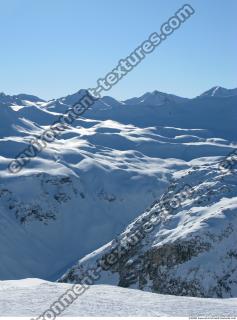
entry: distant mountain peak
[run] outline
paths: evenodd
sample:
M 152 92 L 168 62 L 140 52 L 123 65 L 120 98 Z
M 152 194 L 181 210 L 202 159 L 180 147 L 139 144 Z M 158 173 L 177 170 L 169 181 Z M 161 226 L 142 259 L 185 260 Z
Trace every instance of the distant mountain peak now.
M 126 104 L 135 105 L 141 105 L 145 104 L 147 105 L 156 106 L 163 105 L 167 103 L 178 103 L 183 101 L 187 99 L 182 97 L 171 94 L 166 93 L 158 91 L 159 90 L 155 90 L 151 92 L 148 92 L 139 97 L 132 98 L 124 101 Z
M 162 92 L 161 92 L 157 90 L 153 90 L 155 91 L 151 92 L 151 94 L 156 95 L 169 95 L 169 94 Z
M 72 105 L 78 102 L 83 96 L 87 94 L 88 91 L 85 89 L 81 89 L 76 92 L 72 94 L 70 94 L 66 96 L 56 99 L 52 99 L 55 100 L 60 101 L 65 104 L 70 105 Z
M 228 89 L 220 86 L 215 86 L 201 94 L 200 97 L 204 97 L 208 96 L 213 97 L 227 97 L 237 95 L 237 88 L 232 89 Z
M 22 93 L 20 94 L 15 95 L 12 97 L 22 100 L 24 100 L 32 102 L 45 102 L 45 100 L 38 97 L 38 96 L 27 94 Z
M 26 101 L 27 102 L 30 103 L 44 102 L 46 101 L 34 95 L 24 94 L 10 95 L 3 93 L 5 92 L 0 92 L 0 103 L 6 105 L 24 105 Z

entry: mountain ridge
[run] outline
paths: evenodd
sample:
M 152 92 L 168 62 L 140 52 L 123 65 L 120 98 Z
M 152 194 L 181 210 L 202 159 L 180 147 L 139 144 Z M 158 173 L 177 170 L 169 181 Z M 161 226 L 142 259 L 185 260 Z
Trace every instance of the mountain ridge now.
M 182 97 L 177 95 L 163 92 L 156 90 L 149 92 L 144 92 L 141 96 L 137 97 L 133 97 L 123 100 L 118 100 L 110 96 L 103 96 L 100 100 L 108 100 L 120 105 L 123 104 L 131 105 L 135 104 L 139 105 L 143 104 L 160 105 L 167 103 L 173 102 L 177 103 L 190 100 L 199 97 L 208 97 L 206 96 L 215 97 L 226 97 L 233 96 L 237 95 L 237 88 L 229 89 L 219 86 L 214 86 L 195 97 L 191 98 Z M 76 92 L 68 95 L 57 98 L 46 100 L 33 95 L 26 94 L 22 94 L 10 95 L 3 92 L 0 93 L 0 103 L 10 103 L 26 101 L 48 103 L 52 104 L 58 101 L 70 105 L 72 105 L 78 101 L 82 96 L 88 92 L 87 89 L 81 89 Z

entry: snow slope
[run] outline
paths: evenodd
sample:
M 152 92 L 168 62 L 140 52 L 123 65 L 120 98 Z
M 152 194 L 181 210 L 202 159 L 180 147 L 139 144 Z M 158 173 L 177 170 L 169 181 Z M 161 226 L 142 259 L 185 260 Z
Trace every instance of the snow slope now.
M 0 279 L 16 279 L 28 277 L 36 277 L 53 280 L 58 278 L 79 259 L 115 237 L 148 206 L 160 197 L 169 184 L 174 172 L 190 168 L 190 161 L 200 157 L 216 157 L 226 155 L 237 146 L 236 128 L 237 116 L 237 96 L 225 97 L 206 97 L 188 100 L 180 98 L 178 104 L 169 94 L 164 104 L 159 98 L 160 93 L 146 103 L 121 102 L 109 97 L 104 97 L 99 101 L 54 142 L 50 144 L 38 157 L 34 159 L 17 175 L 10 174 L 7 169 L 9 162 L 28 145 L 31 138 L 40 134 L 66 110 L 81 97 L 84 91 L 80 90 L 75 94 L 49 101 L 27 95 L 8 96 L 0 95 L 0 253 L 1 257 L 0 272 Z
M 174 172 L 173 181 L 165 194 L 133 222 L 114 240 L 101 248 L 83 258 L 62 277 L 60 281 L 71 283 L 80 283 L 88 269 L 102 267 L 101 276 L 97 283 L 118 285 L 124 287 L 130 287 L 159 293 L 206 297 L 237 297 L 237 181 L 236 177 L 237 168 L 231 172 L 222 173 L 217 162 L 206 158 L 190 161 L 190 168 Z M 192 186 L 192 193 L 182 197 L 181 203 L 178 202 L 183 186 Z M 152 227 L 149 232 L 144 231 L 144 227 L 149 221 Z M 161 204 L 166 198 L 168 201 L 164 211 Z M 107 259 L 115 259 L 113 263 L 105 263 Z M 137 236 L 139 241 L 134 242 Z M 171 207 L 172 203 L 175 208 Z
M 237 315 L 237 299 L 209 299 L 182 297 L 156 294 L 130 289 L 121 288 L 112 286 L 97 285 L 91 287 L 65 310 L 62 316 L 158 316 L 164 316 L 215 317 L 233 317 Z M 67 290 L 71 288 L 72 285 L 47 282 L 37 279 L 26 279 L 15 281 L 0 281 L 0 316 L 30 316 L 35 318 L 43 313 Z

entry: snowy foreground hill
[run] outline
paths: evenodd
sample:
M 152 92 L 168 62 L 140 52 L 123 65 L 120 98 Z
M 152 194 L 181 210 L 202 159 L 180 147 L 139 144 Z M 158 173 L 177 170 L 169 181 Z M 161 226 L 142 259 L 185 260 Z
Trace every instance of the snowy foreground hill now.
M 83 295 L 78 297 L 62 314 L 62 316 L 154 316 L 173 316 L 214 317 L 216 316 L 221 317 L 236 316 L 237 298 L 227 299 L 209 299 L 185 297 L 181 297 L 157 294 L 135 290 L 103 285 L 96 285 L 89 288 Z M 27 279 L 15 281 L 4 281 L 0 282 L 0 316 L 30 316 L 36 318 L 44 313 L 62 295 L 71 288 L 72 285 L 47 282 L 37 279 Z
M 57 280 L 70 283 L 80 282 L 88 267 L 96 267 L 101 259 L 109 255 L 117 244 L 140 231 L 142 238 L 136 245 L 128 248 L 110 268 L 102 271 L 98 283 L 116 285 L 159 293 L 205 297 L 237 297 L 237 265 L 236 236 L 237 190 L 236 167 L 231 171 L 221 169 L 220 164 L 224 157 L 237 148 L 237 96 L 236 91 L 216 87 L 193 99 L 188 99 L 156 91 L 125 101 L 118 101 L 110 97 L 104 97 L 99 101 L 53 142 L 16 175 L 8 171 L 9 162 L 28 145 L 32 138 L 38 136 L 53 123 L 83 95 L 83 90 L 69 96 L 49 101 L 25 94 L 10 96 L 0 93 L 0 280 L 28 278 L 40 278 L 53 281 Z M 192 190 L 179 206 L 162 214 L 157 209 L 162 199 L 169 199 L 176 196 L 185 185 L 190 186 Z M 157 218 L 151 232 L 143 233 L 143 226 L 154 212 Z M 55 284 L 55 288 L 61 288 L 62 284 Z

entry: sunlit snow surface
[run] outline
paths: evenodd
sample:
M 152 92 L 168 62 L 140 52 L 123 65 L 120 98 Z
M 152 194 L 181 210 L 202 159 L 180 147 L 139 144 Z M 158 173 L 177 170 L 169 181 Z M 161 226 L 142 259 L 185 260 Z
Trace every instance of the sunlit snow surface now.
M 183 297 L 157 294 L 135 290 L 103 285 L 96 285 L 91 287 L 64 311 L 63 316 L 203 316 L 207 317 L 216 316 L 237 316 L 237 298 L 227 299 L 212 299 Z M 47 310 L 53 302 L 57 301 L 62 294 L 67 290 L 71 288 L 72 285 L 47 282 L 37 279 L 23 279 L 25 280 L 5 281 L 0 282 L 0 316 L 26 316 L 37 317 Z

